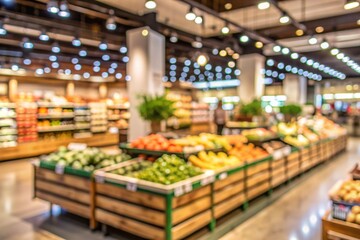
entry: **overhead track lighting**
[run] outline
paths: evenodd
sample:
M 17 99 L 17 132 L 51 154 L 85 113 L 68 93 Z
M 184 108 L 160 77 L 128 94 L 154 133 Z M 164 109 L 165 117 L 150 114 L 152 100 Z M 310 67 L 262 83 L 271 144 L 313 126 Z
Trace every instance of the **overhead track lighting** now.
M 195 20 L 196 16 L 197 15 L 193 12 L 193 8 L 191 6 L 189 10 L 186 14 L 185 17 L 185 18 L 190 21 L 191 21 Z
M 260 1 L 257 6 L 259 10 L 264 10 L 269 8 L 270 7 L 270 3 L 267 1 Z
M 359 0 L 346 0 L 345 4 L 344 5 L 344 9 L 347 10 L 353 9 L 359 7 L 360 5 L 360 4 Z
M 155 1 L 153 0 L 146 0 L 145 5 L 146 8 L 151 10 L 156 8 L 157 5 Z
M 70 17 L 71 14 L 70 13 L 68 4 L 66 0 L 62 0 L 60 3 L 59 8 L 60 11 L 58 13 L 59 16 L 65 18 Z
M 39 36 L 39 39 L 42 41 L 49 41 L 50 37 L 49 36 L 44 29 Z
M 199 25 L 203 23 L 203 16 L 197 16 L 194 21 L 195 21 L 195 23 Z
M 55 14 L 59 12 L 59 8 L 58 1 L 56 0 L 49 0 L 47 4 L 47 11 L 51 13 Z
M 106 28 L 111 31 L 117 30 L 115 29 L 117 28 L 116 21 L 114 13 L 115 15 L 115 13 L 113 9 L 112 9 L 110 10 L 109 11 L 109 16 L 107 20 L 106 21 Z
M 3 23 L 4 22 L 0 21 L 0 36 L 3 36 L 7 34 L 7 30 L 4 28 Z

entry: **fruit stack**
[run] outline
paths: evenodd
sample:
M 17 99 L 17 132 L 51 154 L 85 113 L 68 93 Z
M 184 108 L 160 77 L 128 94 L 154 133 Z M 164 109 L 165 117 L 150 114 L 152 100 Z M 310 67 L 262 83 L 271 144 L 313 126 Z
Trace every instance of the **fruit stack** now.
M 269 153 L 267 152 L 263 149 L 259 147 L 257 147 L 253 144 L 245 144 L 241 142 L 239 142 L 239 143 L 235 145 L 236 146 L 229 151 L 227 153 L 236 157 L 242 162 L 251 162 L 262 159 L 269 156 Z
M 143 149 L 155 151 L 180 152 L 184 151 L 183 150 L 183 148 L 179 145 L 175 144 L 172 140 L 169 140 L 162 136 L 158 134 L 153 134 L 151 135 L 139 138 L 130 143 L 130 147 L 133 148 Z
M 210 151 L 206 153 L 205 151 L 200 151 L 197 156 L 193 155 L 189 156 L 189 160 L 193 165 L 198 167 L 202 169 L 212 169 L 210 170 L 220 169 L 229 166 L 233 166 L 238 165 L 242 163 L 238 158 L 234 156 L 230 156 L 223 152 L 215 153 L 211 151 Z

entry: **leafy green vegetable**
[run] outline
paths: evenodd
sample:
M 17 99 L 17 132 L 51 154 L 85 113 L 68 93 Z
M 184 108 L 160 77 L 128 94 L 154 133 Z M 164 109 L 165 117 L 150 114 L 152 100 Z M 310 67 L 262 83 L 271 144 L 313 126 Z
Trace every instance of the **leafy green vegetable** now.
M 165 95 L 158 95 L 152 96 L 146 95 L 142 95 L 141 98 L 142 99 L 142 103 L 138 106 L 138 110 L 141 116 L 144 120 L 150 121 L 159 122 L 163 120 L 166 120 L 174 115 L 175 108 L 174 106 L 174 102 L 170 100 L 167 99 Z
M 250 103 L 241 105 L 240 109 L 240 113 L 246 116 L 261 116 L 263 112 L 263 110 L 261 106 L 261 101 L 256 99 Z
M 290 104 L 283 106 L 280 108 L 280 112 L 285 115 L 297 116 L 301 114 L 302 110 L 301 106 L 296 104 Z

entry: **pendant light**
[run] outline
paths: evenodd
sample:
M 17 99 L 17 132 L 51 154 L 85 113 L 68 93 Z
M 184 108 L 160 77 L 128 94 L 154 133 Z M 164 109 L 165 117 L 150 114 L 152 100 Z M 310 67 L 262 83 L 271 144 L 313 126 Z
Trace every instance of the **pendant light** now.
M 7 34 L 7 30 L 4 28 L 3 23 L 4 22 L 0 21 L 0 36 L 3 36 Z
M 39 36 L 39 39 L 42 41 L 49 41 L 50 37 L 49 36 L 44 29 Z
M 59 16 L 65 18 L 70 17 L 70 13 L 68 4 L 66 0 L 62 0 L 60 3 L 59 8 L 60 11 L 58 13 Z
M 264 10 L 269 8 L 270 7 L 270 3 L 267 1 L 260 1 L 257 6 L 259 10 Z
M 47 4 L 47 11 L 51 13 L 55 14 L 59 12 L 59 8 L 58 1 L 56 0 L 49 0 Z
M 189 10 L 186 14 L 185 17 L 185 18 L 190 21 L 191 21 L 195 20 L 196 16 L 197 15 L 193 12 L 193 8 L 191 6 Z
M 111 31 L 117 30 L 116 29 L 117 27 L 115 18 L 114 14 L 114 10 L 111 9 L 109 12 L 109 16 L 107 20 L 106 21 L 106 28 Z

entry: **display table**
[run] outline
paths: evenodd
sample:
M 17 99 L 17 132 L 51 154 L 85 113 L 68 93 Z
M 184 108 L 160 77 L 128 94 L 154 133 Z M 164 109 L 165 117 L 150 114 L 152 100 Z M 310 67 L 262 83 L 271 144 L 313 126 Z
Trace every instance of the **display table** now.
M 356 240 L 360 238 L 360 224 L 350 223 L 344 221 L 333 219 L 331 216 L 330 211 L 327 211 L 325 215 L 323 216 L 322 221 L 322 240 L 344 239 L 347 240 Z
M 105 134 L 96 134 L 90 137 L 84 138 L 71 138 L 56 140 L 47 140 L 49 141 L 41 140 L 33 142 L 22 143 L 17 146 L 13 147 L 4 148 L 0 148 L 1 153 L 0 156 L 0 161 L 32 157 L 39 156 L 44 154 L 48 154 L 57 150 L 61 146 L 66 146 L 70 143 L 83 143 L 90 147 L 97 147 L 115 145 L 119 144 L 119 135 L 117 134 L 103 133 Z

